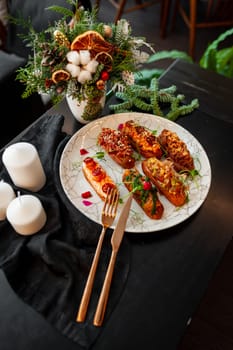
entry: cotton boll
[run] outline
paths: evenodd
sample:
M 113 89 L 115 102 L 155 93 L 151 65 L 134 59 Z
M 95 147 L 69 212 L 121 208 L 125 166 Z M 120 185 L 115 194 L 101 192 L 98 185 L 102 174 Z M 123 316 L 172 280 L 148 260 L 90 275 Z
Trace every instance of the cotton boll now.
M 78 52 L 74 50 L 70 51 L 69 51 L 66 56 L 68 61 L 71 63 L 73 63 L 73 64 L 78 66 L 79 64 L 80 66 L 80 56 Z
M 80 62 L 82 65 L 86 65 L 91 61 L 90 52 L 87 50 L 80 50 L 79 52 L 80 58 Z
M 91 73 L 95 73 L 97 69 L 97 67 L 99 64 L 99 62 L 93 59 L 93 60 L 90 61 L 85 67 L 85 69 Z
M 91 80 L 92 78 L 92 76 L 90 72 L 86 70 L 81 70 L 78 78 L 78 82 L 82 84 L 83 84 L 87 81 Z
M 70 73 L 73 78 L 77 78 L 79 76 L 80 72 L 80 67 L 74 64 L 70 63 L 69 62 L 66 66 L 66 70 Z

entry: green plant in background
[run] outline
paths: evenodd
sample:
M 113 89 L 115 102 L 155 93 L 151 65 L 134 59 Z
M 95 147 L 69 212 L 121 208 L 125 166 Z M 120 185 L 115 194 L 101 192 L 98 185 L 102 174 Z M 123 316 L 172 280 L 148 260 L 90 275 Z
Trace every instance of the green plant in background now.
M 146 66 L 146 64 L 151 64 L 166 59 L 170 59 L 174 60 L 176 59 L 180 59 L 193 63 L 193 61 L 191 57 L 185 52 L 177 50 L 172 50 L 168 51 L 164 50 L 163 51 L 159 51 L 151 55 L 150 55 L 144 67 Z M 151 68 L 147 69 L 145 68 L 136 73 L 135 75 L 135 79 L 138 84 L 143 85 L 149 86 L 151 81 L 154 77 L 158 78 L 162 75 L 165 70 L 165 69 L 158 68 L 154 67 L 156 68 Z
M 212 70 L 227 77 L 232 78 L 233 78 L 233 46 L 220 49 L 218 48 L 219 44 L 223 42 L 226 38 L 232 35 L 233 35 L 233 28 L 231 28 L 223 33 L 215 40 L 210 44 L 209 45 L 205 51 L 199 62 L 201 67 Z
M 219 50 L 219 45 L 223 43 L 225 39 L 233 35 L 233 28 L 227 30 L 223 33 L 218 36 L 216 40 L 209 44 L 199 62 L 199 65 L 203 68 L 211 70 L 230 78 L 233 78 L 233 46 L 223 48 Z M 163 51 L 157 52 L 151 55 L 145 64 L 151 64 L 166 59 L 181 59 L 193 63 L 192 57 L 185 52 L 177 50 L 173 50 L 167 51 Z M 165 69 L 154 68 L 148 69 L 144 68 L 139 72 L 135 75 L 136 82 L 141 85 L 149 86 L 151 79 L 155 77 L 158 79 L 165 70 Z
M 110 105 L 110 109 L 116 113 L 124 112 L 132 110 L 142 111 L 148 113 L 152 113 L 174 121 L 180 116 L 183 116 L 190 113 L 199 106 L 198 100 L 194 99 L 188 104 L 183 103 L 185 96 L 180 94 L 176 95 L 176 86 L 172 86 L 165 89 L 159 89 L 159 83 L 158 79 L 166 69 L 155 68 L 143 69 L 136 73 L 135 74 L 135 84 L 122 91 L 115 94 L 118 99 L 123 101 L 114 105 Z M 233 46 L 219 49 L 219 45 L 227 38 L 233 34 L 233 27 L 223 33 L 215 40 L 209 44 L 199 62 L 199 65 L 203 68 L 211 70 L 230 78 L 233 78 Z M 185 52 L 177 50 L 164 51 L 166 50 L 151 54 L 144 65 L 145 66 L 166 59 L 181 59 L 191 63 L 194 63 L 193 59 Z M 165 111 L 163 110 L 165 106 Z

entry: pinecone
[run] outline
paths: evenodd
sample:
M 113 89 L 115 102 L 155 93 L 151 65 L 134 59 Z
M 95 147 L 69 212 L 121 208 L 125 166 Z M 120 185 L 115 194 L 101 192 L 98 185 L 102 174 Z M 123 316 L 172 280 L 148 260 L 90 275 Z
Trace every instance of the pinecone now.
M 59 48 L 57 47 L 52 49 L 48 48 L 45 48 L 43 51 L 43 58 L 41 62 L 42 65 L 45 66 L 50 66 L 55 65 L 62 62 L 65 58 L 65 56 L 63 59 L 64 54 L 64 50 L 59 50 Z

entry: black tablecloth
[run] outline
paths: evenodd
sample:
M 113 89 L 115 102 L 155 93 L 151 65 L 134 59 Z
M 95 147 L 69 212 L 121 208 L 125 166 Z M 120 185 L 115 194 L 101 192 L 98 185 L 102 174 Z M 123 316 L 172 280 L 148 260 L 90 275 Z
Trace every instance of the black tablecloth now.
M 104 244 L 86 320 L 84 323 L 77 323 L 75 319 L 98 239 L 101 229 L 100 225 L 90 220 L 78 211 L 71 203 L 64 193 L 59 179 L 59 162 L 62 151 L 69 137 L 61 131 L 64 119 L 61 115 L 49 115 L 40 119 L 13 142 L 22 141 L 32 143 L 37 149 L 46 173 L 47 180 L 45 185 L 38 193 L 31 193 L 41 200 L 47 214 L 47 223 L 37 234 L 30 236 L 23 236 L 16 233 L 7 220 L 0 221 L 0 266 L 12 288 L 21 299 L 37 311 L 53 326 L 62 333 L 84 348 L 89 348 L 100 333 L 103 327 L 96 327 L 92 325 L 93 318 L 111 251 L 110 237 L 111 229 L 108 230 Z M 105 320 L 109 318 L 113 309 L 120 297 L 127 279 L 130 263 L 130 246 L 125 237 L 117 259 Z M 14 185 L 2 163 L 2 155 L 4 149 L 0 153 L 0 178 L 12 185 L 16 193 L 26 194 L 30 192 Z

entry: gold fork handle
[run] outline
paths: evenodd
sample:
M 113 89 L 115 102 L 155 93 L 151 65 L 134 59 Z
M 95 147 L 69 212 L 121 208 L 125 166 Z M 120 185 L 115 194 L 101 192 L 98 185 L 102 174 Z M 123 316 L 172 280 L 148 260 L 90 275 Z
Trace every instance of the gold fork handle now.
M 80 304 L 79 309 L 76 320 L 78 322 L 83 322 L 85 319 L 87 311 L 93 286 L 95 276 L 97 267 L 104 238 L 106 230 L 106 227 L 103 227 L 100 235 L 95 253 L 90 270 L 88 277 L 83 294 Z
M 96 326 L 101 326 L 103 321 L 106 308 L 111 285 L 112 278 L 115 264 L 116 260 L 117 252 L 113 250 L 111 256 L 110 260 L 106 274 L 104 282 L 100 296 L 94 318 L 93 324 Z

